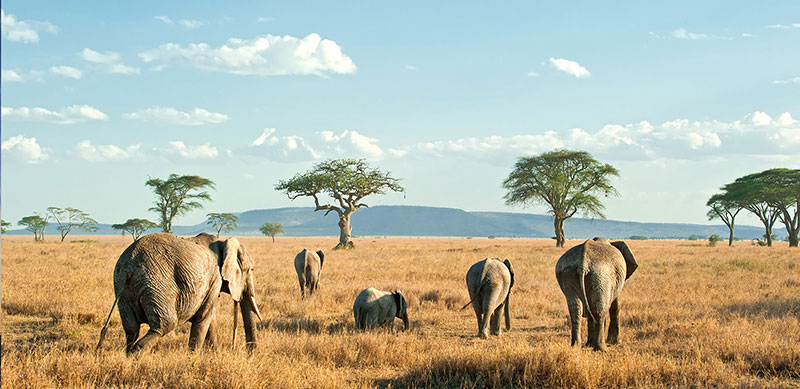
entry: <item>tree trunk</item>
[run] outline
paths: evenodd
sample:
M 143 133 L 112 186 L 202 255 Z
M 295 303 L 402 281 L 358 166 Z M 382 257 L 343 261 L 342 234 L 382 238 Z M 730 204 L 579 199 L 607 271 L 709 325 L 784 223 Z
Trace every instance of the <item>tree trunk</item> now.
M 563 248 L 565 241 L 565 235 L 563 227 L 564 227 L 564 219 L 559 217 L 554 217 L 554 226 L 555 232 L 556 246 Z
M 351 235 L 350 214 L 345 214 L 340 217 L 338 224 L 340 231 L 340 235 L 339 244 L 335 247 L 336 249 L 345 248 L 352 248 L 355 246 L 351 240 Z
M 733 220 L 732 220 L 730 225 L 729 226 L 729 246 L 732 246 L 733 241 L 734 237 L 734 227 Z
M 273 235 L 271 236 L 272 240 L 273 245 L 275 241 L 275 236 Z
M 765 236 L 767 247 L 772 247 L 773 240 L 772 239 L 772 227 L 770 224 L 769 226 L 765 226 L 766 233 Z

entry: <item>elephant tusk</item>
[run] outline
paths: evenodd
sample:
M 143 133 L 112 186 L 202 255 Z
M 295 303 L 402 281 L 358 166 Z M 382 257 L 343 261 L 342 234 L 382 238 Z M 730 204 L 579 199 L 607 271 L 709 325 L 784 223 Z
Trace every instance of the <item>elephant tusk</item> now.
M 254 310 L 259 319 L 259 321 L 263 321 L 262 315 L 261 314 L 259 310 L 253 295 L 249 295 L 249 300 L 252 306 L 253 306 L 253 310 Z
M 234 301 L 233 310 L 233 315 L 234 319 L 233 324 L 233 336 L 232 343 L 233 347 L 235 347 L 236 341 L 238 322 L 238 311 L 237 313 L 239 301 Z

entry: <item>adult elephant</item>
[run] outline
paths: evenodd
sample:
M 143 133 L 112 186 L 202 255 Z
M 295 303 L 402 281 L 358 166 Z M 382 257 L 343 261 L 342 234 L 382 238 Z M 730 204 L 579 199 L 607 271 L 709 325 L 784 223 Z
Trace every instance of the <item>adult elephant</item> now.
M 254 298 L 253 261 L 236 238 L 220 240 L 211 235 L 203 233 L 191 238 L 180 238 L 168 233 L 158 233 L 145 236 L 131 244 L 120 256 L 114 270 L 114 290 L 122 323 L 126 336 L 126 351 L 128 355 L 140 352 L 150 347 L 161 337 L 172 331 L 179 325 L 187 321 L 192 322 L 188 346 L 193 350 L 200 344 L 216 347 L 217 328 L 215 323 L 216 301 L 221 292 L 229 293 L 234 301 L 234 341 L 236 336 L 237 306 L 240 305 L 248 347 L 252 350 L 256 346 L 255 315 L 261 320 L 261 316 Z M 149 331 L 138 341 L 140 327 L 143 323 L 149 324 Z M 101 347 L 111 313 L 101 332 L 97 348 Z
M 375 328 L 387 325 L 392 329 L 395 317 L 401 319 L 404 324 L 404 330 L 409 330 L 409 321 L 407 311 L 407 303 L 402 293 L 398 290 L 391 292 L 378 290 L 374 288 L 368 288 L 359 293 L 354 302 L 353 311 L 356 328 L 362 330 L 369 328 Z
M 294 263 L 300 286 L 301 292 L 301 298 L 305 298 L 306 288 L 310 296 L 317 290 L 321 275 L 321 271 L 324 261 L 324 254 L 322 250 L 315 252 L 311 250 L 305 249 L 295 256 Z
M 471 301 L 461 309 L 466 308 L 471 303 L 475 312 L 478 324 L 478 336 L 484 339 L 488 338 L 489 329 L 492 335 L 501 335 L 500 316 L 504 313 L 506 330 L 511 330 L 511 323 L 509 303 L 511 290 L 514 284 L 514 272 L 510 261 L 506 259 L 502 262 L 498 259 L 487 258 L 472 265 L 468 271 L 466 277 L 467 286 Z
M 570 249 L 561 256 L 556 265 L 556 277 L 567 302 L 571 320 L 571 343 L 574 347 L 580 344 L 580 323 L 582 315 L 588 318 L 588 337 L 586 345 L 600 351 L 606 349 L 606 329 L 608 329 L 607 343 L 617 344 L 619 335 L 619 297 L 626 281 L 634 272 L 638 266 L 632 253 L 624 241 L 610 242 L 603 238 L 596 237 Z M 610 315 L 610 327 L 606 322 Z

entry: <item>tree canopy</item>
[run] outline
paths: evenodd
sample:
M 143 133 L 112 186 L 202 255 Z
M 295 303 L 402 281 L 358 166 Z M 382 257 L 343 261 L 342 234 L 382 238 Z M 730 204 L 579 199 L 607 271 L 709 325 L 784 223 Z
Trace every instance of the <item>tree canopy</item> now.
M 718 218 L 724 222 L 729 229 L 729 247 L 733 244 L 735 222 L 735 218 L 740 211 L 744 208 L 743 202 L 736 199 L 729 193 L 725 192 L 726 193 L 714 194 L 705 204 L 711 208 L 707 213 L 708 220 L 712 220 Z
M 509 176 L 504 180 L 503 185 L 507 192 L 504 198 L 508 205 L 526 205 L 532 203 L 542 203 L 548 207 L 548 213 L 554 217 L 555 238 L 557 247 L 563 247 L 565 239 L 563 224 L 565 220 L 580 212 L 587 216 L 606 217 L 603 213 L 604 206 L 599 196 L 618 195 L 611 183 L 611 177 L 619 176 L 617 169 L 610 165 L 598 162 L 588 152 L 560 149 L 538 155 L 519 158 Z
M 11 223 L 4 220 L 0 219 L 1 233 L 4 234 L 7 232 L 7 228 L 11 226 Z
M 153 206 L 149 210 L 158 213 L 161 228 L 165 232 L 172 233 L 173 219 L 177 216 L 183 215 L 192 210 L 204 207 L 199 201 L 210 201 L 211 198 L 206 189 L 214 189 L 215 185 L 211 180 L 197 176 L 171 174 L 167 180 L 152 178 L 147 181 L 146 185 L 151 187 L 156 195 L 156 199 Z
M 141 236 L 146 230 L 155 228 L 159 227 L 159 225 L 147 219 L 132 218 L 121 224 L 113 224 L 111 229 L 122 230 L 123 235 L 127 232 L 131 235 L 134 241 L 138 240 Z
M 38 215 L 30 215 L 22 218 L 17 224 L 21 226 L 25 226 L 27 230 L 34 233 L 35 241 L 44 241 L 44 235 L 46 226 L 49 224 L 46 219 Z
M 237 226 L 236 222 L 238 217 L 232 214 L 228 213 L 207 213 L 207 224 L 212 225 L 217 232 L 216 236 L 219 238 L 221 231 L 230 232 L 234 230 Z
M 296 175 L 288 180 L 280 180 L 275 187 L 276 190 L 285 192 L 289 198 L 293 200 L 301 196 L 312 197 L 315 203 L 315 211 L 326 211 L 325 215 L 335 211 L 339 215 L 340 239 L 338 248 L 352 247 L 350 219 L 350 215 L 358 209 L 369 206 L 361 201 L 366 197 L 377 194 L 383 194 L 389 191 L 400 192 L 404 191 L 403 187 L 399 185 L 399 180 L 391 176 L 390 172 L 383 172 L 376 168 L 371 168 L 364 159 L 332 159 L 318 163 L 308 172 Z M 335 204 L 327 203 L 321 204 L 319 196 L 324 194 L 331 198 Z
M 64 241 L 66 236 L 72 231 L 76 229 L 81 229 L 87 232 L 93 232 L 98 230 L 98 227 L 96 227 L 97 221 L 92 218 L 85 212 L 78 209 L 69 207 L 65 208 L 53 207 L 48 207 L 47 210 L 48 214 L 55 220 L 58 225 L 56 228 L 60 233 L 62 242 Z
M 272 239 L 273 244 L 275 240 L 275 235 L 285 233 L 282 224 L 278 223 L 274 223 L 266 222 L 260 227 L 260 231 L 266 236 L 270 236 Z

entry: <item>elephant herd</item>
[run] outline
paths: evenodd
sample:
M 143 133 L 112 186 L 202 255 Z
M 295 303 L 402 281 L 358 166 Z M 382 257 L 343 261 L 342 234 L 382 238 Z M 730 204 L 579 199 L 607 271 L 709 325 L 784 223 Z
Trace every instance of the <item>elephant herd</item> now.
M 126 354 L 136 354 L 152 346 L 157 340 L 185 322 L 191 322 L 189 346 L 192 351 L 201 345 L 215 348 L 217 344 L 216 301 L 221 292 L 230 294 L 234 302 L 234 323 L 233 338 L 235 343 L 239 310 L 242 316 L 247 346 L 252 350 L 256 345 L 256 318 L 262 320 L 255 297 L 254 262 L 236 237 L 222 240 L 205 233 L 189 238 L 181 238 L 165 232 L 145 236 L 131 244 L 120 256 L 114 270 L 115 302 L 101 332 L 97 350 L 101 348 L 114 306 L 118 306 L 126 341 Z M 567 250 L 556 263 L 556 277 L 567 302 L 571 321 L 571 345 L 579 346 L 581 317 L 587 317 L 588 337 L 586 345 L 602 351 L 607 343 L 617 343 L 619 332 L 619 297 L 625 282 L 639 266 L 625 242 L 594 238 Z M 511 261 L 487 258 L 472 265 L 465 276 L 470 300 L 462 309 L 471 304 L 476 315 L 479 338 L 501 334 L 500 319 L 504 315 L 506 331 L 511 329 L 510 296 L 516 279 Z M 385 326 L 391 329 L 395 318 L 401 319 L 407 331 L 409 324 L 406 299 L 400 291 L 385 291 L 369 288 L 358 293 L 353 306 L 354 326 L 360 330 Z M 305 249 L 294 258 L 302 299 L 318 290 L 325 254 Z M 149 331 L 139 339 L 140 324 L 149 325 Z

